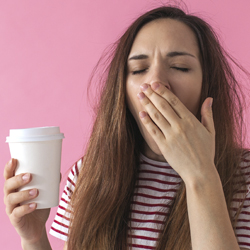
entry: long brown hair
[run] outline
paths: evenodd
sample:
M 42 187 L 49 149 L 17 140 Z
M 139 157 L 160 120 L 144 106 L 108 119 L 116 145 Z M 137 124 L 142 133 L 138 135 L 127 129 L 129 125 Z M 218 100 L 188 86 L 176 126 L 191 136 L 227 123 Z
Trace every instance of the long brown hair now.
M 139 155 L 142 148 L 143 140 L 136 122 L 128 108 L 125 95 L 126 91 L 127 59 L 135 37 L 142 26 L 158 18 L 170 18 L 181 21 L 190 27 L 196 36 L 199 45 L 203 75 L 202 89 L 199 110 L 197 114 L 197 119 L 201 120 L 200 113 L 201 105 L 207 97 L 213 97 L 213 115 L 216 133 L 216 142 L 215 165 L 220 176 L 232 225 L 234 229 L 240 209 L 237 212 L 235 216 L 231 215 L 230 208 L 233 197 L 242 186 L 246 188 L 246 181 L 239 167 L 243 153 L 243 114 L 244 108 L 242 101 L 244 96 L 235 77 L 227 59 L 228 58 L 244 71 L 224 50 L 220 45 L 219 40 L 211 27 L 203 20 L 195 16 L 186 14 L 178 8 L 169 6 L 170 7 L 161 7 L 150 11 L 139 17 L 127 30 L 117 43 L 111 62 L 107 69 L 107 74 L 96 111 L 96 117 L 78 180 L 71 201 L 71 219 L 69 232 L 68 249 L 73 250 L 113 250 L 128 249 L 127 236 L 130 211 L 130 204 L 135 186 L 139 163 Z M 184 183 L 182 181 L 176 195 L 170 206 L 169 215 L 166 219 L 163 232 L 160 236 L 157 246 L 157 250 L 169 249 L 174 250 L 180 249 L 185 250 L 191 249 L 191 240 L 187 209 L 186 192 Z

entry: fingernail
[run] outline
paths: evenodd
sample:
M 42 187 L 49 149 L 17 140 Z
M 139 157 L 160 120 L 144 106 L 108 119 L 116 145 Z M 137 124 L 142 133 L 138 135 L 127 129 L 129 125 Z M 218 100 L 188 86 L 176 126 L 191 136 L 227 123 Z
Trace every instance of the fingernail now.
M 13 159 L 12 159 L 8 162 L 8 166 L 11 167 Z
M 142 111 L 140 111 L 139 114 L 140 117 L 143 118 L 147 115 L 146 112 Z
M 143 84 L 139 87 L 144 91 L 148 88 L 148 84 Z
M 29 191 L 30 196 L 35 196 L 37 194 L 37 190 L 35 189 L 33 189 Z
M 160 86 L 159 83 L 154 82 L 152 85 L 152 89 L 157 90 L 159 87 Z
M 28 173 L 24 175 L 23 174 L 22 178 L 24 182 L 27 182 L 30 178 L 30 174 Z
M 145 96 L 145 94 L 141 92 L 137 94 L 137 95 L 139 99 L 143 99 Z
M 212 107 L 213 101 L 213 99 L 211 99 L 209 105 L 211 107 Z
M 29 208 L 31 209 L 35 208 L 36 204 L 35 203 L 31 203 L 30 205 L 29 203 Z

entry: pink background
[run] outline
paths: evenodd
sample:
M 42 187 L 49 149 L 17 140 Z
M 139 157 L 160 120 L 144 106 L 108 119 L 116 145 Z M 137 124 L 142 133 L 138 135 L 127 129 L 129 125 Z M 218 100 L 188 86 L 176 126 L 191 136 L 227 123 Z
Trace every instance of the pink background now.
M 61 184 L 61 193 L 66 180 L 67 171 L 76 160 L 81 156 L 91 128 L 91 108 L 87 101 L 86 86 L 92 70 L 104 49 L 118 38 L 129 24 L 140 14 L 150 9 L 161 5 L 165 1 L 149 0 L 94 0 L 57 1 L 45 0 L 41 1 L 25 0 L 16 0 L 8 1 L 0 0 L 0 115 L 1 119 L 0 140 L 0 165 L 4 168 L 5 164 L 10 158 L 8 146 L 5 141 L 10 129 L 43 126 L 60 126 L 61 130 L 66 136 L 63 142 L 62 163 L 63 178 Z M 190 12 L 198 14 L 211 24 L 219 34 L 224 47 L 250 72 L 250 34 L 249 30 L 250 18 L 249 14 L 250 0 L 231 1 L 219 0 L 186 0 L 185 2 Z M 11 225 L 5 212 L 4 202 L 0 202 L 0 244 L 3 249 L 21 249 L 19 237 Z M 49 235 L 50 241 L 53 249 L 63 249 L 63 242 Z M 57 210 L 53 207 L 47 225 L 48 231 Z M 0 187 L 3 191 L 4 177 L 0 176 Z M 248 109 L 245 117 L 249 115 Z

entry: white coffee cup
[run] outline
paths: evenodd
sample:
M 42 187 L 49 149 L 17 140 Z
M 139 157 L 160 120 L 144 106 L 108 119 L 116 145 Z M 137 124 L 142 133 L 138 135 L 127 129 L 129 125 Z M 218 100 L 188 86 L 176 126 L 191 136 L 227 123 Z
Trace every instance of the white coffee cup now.
M 60 127 L 37 127 L 39 128 L 15 129 L 11 129 L 9 135 L 6 139 L 6 141 L 9 145 L 11 157 L 18 160 L 17 168 L 14 175 L 18 175 L 22 173 L 31 173 L 32 177 L 32 181 L 20 189 L 20 191 L 34 188 L 38 188 L 39 194 L 37 198 L 21 203 L 21 205 L 33 202 L 37 203 L 37 209 L 48 208 L 58 206 L 59 202 L 59 193 L 60 175 L 61 159 L 62 139 L 64 138 L 64 134 L 60 133 Z

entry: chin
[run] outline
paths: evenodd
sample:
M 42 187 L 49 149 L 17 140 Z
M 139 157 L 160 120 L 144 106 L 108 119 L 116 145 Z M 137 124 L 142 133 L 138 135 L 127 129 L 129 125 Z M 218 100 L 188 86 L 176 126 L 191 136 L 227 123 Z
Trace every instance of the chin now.
M 157 155 L 162 156 L 162 154 L 158 146 L 156 145 L 152 145 L 154 146 L 149 146 L 152 151 Z
M 158 146 L 155 141 L 151 138 L 146 138 L 145 141 L 149 149 L 154 153 L 159 156 L 162 156 L 162 154 Z

